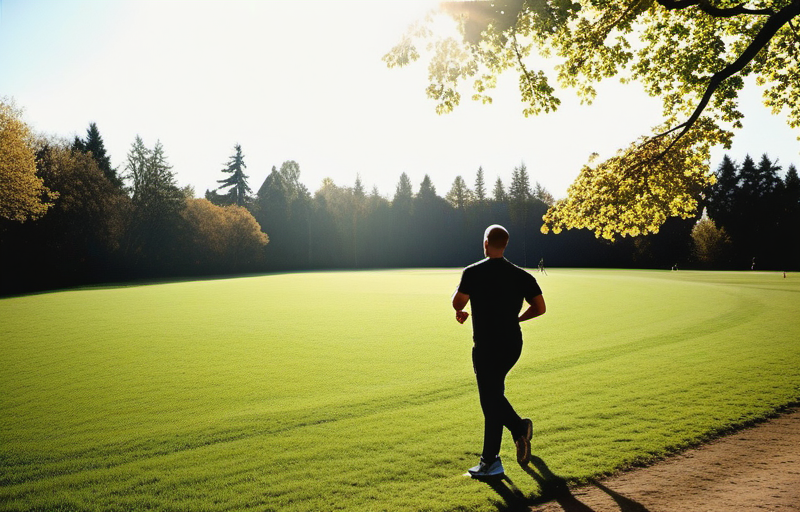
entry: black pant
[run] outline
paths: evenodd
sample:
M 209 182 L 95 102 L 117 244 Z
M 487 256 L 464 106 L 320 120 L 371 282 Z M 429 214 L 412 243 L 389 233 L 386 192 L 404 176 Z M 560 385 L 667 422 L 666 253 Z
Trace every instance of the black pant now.
M 512 339 L 497 343 L 476 344 L 473 348 L 473 364 L 477 380 L 481 407 L 484 415 L 484 442 L 482 455 L 485 460 L 491 460 L 499 454 L 504 426 L 509 429 L 515 438 L 522 434 L 522 420 L 505 397 L 504 392 L 504 385 L 505 377 L 520 357 L 522 348 L 522 340 Z

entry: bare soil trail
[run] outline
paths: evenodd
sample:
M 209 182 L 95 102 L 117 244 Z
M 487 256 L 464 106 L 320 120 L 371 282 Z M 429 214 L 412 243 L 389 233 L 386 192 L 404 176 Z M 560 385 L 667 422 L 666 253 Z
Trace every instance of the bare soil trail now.
M 541 460 L 534 458 L 527 472 L 543 484 L 549 501 L 532 506 L 515 499 L 513 487 L 501 482 L 493 485 L 512 510 L 524 510 L 534 512 L 739 512 L 762 511 L 779 512 L 800 511 L 800 410 L 792 409 L 784 414 L 668 458 L 649 466 L 628 471 L 579 487 L 568 489 L 551 480 L 552 475 Z

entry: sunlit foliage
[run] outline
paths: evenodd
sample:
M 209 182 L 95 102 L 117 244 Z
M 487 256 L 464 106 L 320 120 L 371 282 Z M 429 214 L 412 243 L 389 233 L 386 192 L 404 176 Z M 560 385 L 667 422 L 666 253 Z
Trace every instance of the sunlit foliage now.
M 36 160 L 32 134 L 29 128 L 21 119 L 20 111 L 11 104 L 0 100 L 0 218 L 22 222 L 39 218 L 45 214 L 57 195 L 44 186 L 43 180 L 36 175 Z
M 701 130 L 694 130 L 685 135 L 669 152 L 664 151 L 671 142 L 669 137 L 655 138 L 633 144 L 625 151 L 593 167 L 585 166 L 569 189 L 567 198 L 556 202 L 548 211 L 544 218 L 543 233 L 552 230 L 557 233 L 564 229 L 585 228 L 593 231 L 596 236 L 612 239 L 619 233 L 635 236 L 655 232 L 671 216 L 686 218 L 695 215 L 699 193 L 714 182 L 714 177 L 707 170 L 709 144 Z
M 191 199 L 186 200 L 186 206 L 182 213 L 190 228 L 194 239 L 194 245 L 198 252 L 196 264 L 205 266 L 226 264 L 236 269 L 239 265 L 257 260 L 261 255 L 261 249 L 268 243 L 269 239 L 253 216 L 246 208 L 236 205 L 218 206 L 205 199 Z
M 704 264 L 709 265 L 718 261 L 731 244 L 730 239 L 723 228 L 718 228 L 713 220 L 704 216 L 697 223 L 693 229 L 691 235 L 693 243 L 694 253 L 697 259 Z
M 439 113 L 449 112 L 461 102 L 460 84 L 471 82 L 474 100 L 490 103 L 498 75 L 509 69 L 518 74 L 524 116 L 553 111 L 561 104 L 555 88 L 572 88 L 582 100 L 589 103 L 596 97 L 596 83 L 610 77 L 639 82 L 648 94 L 662 98 L 663 118 L 656 128 L 607 161 L 581 172 L 567 199 L 553 207 L 545 220 L 552 231 L 585 227 L 606 238 L 655 232 L 667 217 L 695 212 L 697 198 L 690 194 L 709 178 L 707 147 L 717 144 L 730 145 L 732 130 L 741 127 L 743 115 L 738 109 L 738 96 L 748 75 L 764 86 L 765 103 L 775 112 L 785 109 L 790 127 L 800 126 L 800 36 L 794 21 L 800 14 L 800 0 L 756 0 L 745 5 L 737 1 L 679 0 L 501 0 L 469 2 L 445 2 L 441 8 L 458 19 L 461 38 L 439 36 L 432 30 L 433 16 L 415 25 L 384 58 L 389 67 L 402 66 L 420 58 L 419 42 L 427 42 L 430 84 L 427 89 Z M 610 189 L 621 189 L 623 193 L 610 195 Z

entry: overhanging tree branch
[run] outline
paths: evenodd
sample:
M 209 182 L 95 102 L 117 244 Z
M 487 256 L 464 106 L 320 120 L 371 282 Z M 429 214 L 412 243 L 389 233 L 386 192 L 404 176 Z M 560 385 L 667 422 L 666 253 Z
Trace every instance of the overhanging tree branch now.
M 737 59 L 713 75 L 697 107 L 687 121 L 653 138 L 659 138 L 682 128 L 681 132 L 677 136 L 661 154 L 658 158 L 662 157 L 673 148 L 677 142 L 696 122 L 709 102 L 714 93 L 724 81 L 742 70 L 770 41 L 780 29 L 794 18 L 800 14 L 800 0 L 794 0 L 792 3 L 770 16 L 753 40 Z M 658 0 L 660 4 L 668 3 L 679 4 L 688 4 L 697 0 L 688 0 L 684 2 L 670 2 L 670 0 Z
M 712 5 L 709 0 L 658 0 L 658 3 L 669 10 L 679 10 L 694 6 L 698 6 L 703 12 L 715 17 L 733 17 L 741 14 L 762 15 L 771 15 L 776 14 L 774 10 L 769 8 L 761 9 L 753 9 L 747 8 L 744 4 L 740 4 L 733 7 L 722 8 Z

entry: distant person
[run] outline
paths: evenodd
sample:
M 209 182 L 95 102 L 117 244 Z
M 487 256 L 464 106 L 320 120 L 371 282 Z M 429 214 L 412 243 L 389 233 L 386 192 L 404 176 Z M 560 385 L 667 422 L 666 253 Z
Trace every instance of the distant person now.
M 538 267 L 538 271 L 547 275 L 544 265 L 544 261 L 543 258 L 541 258 Z
M 463 309 L 469 301 L 472 310 L 473 342 L 472 357 L 484 419 L 484 444 L 479 464 L 469 469 L 469 474 L 476 478 L 501 475 L 504 471 L 499 454 L 504 426 L 509 429 L 515 440 L 517 459 L 522 466 L 528 463 L 530 456 L 530 441 L 532 437 L 532 421 L 519 416 L 504 395 L 505 377 L 520 357 L 523 343 L 520 322 L 542 315 L 546 309 L 541 289 L 533 276 L 504 258 L 504 252 L 509 240 L 509 233 L 501 225 L 491 225 L 484 232 L 484 253 L 486 258 L 463 269 L 460 283 L 452 298 L 457 321 L 463 324 L 470 315 Z M 530 306 L 520 315 L 524 299 Z

